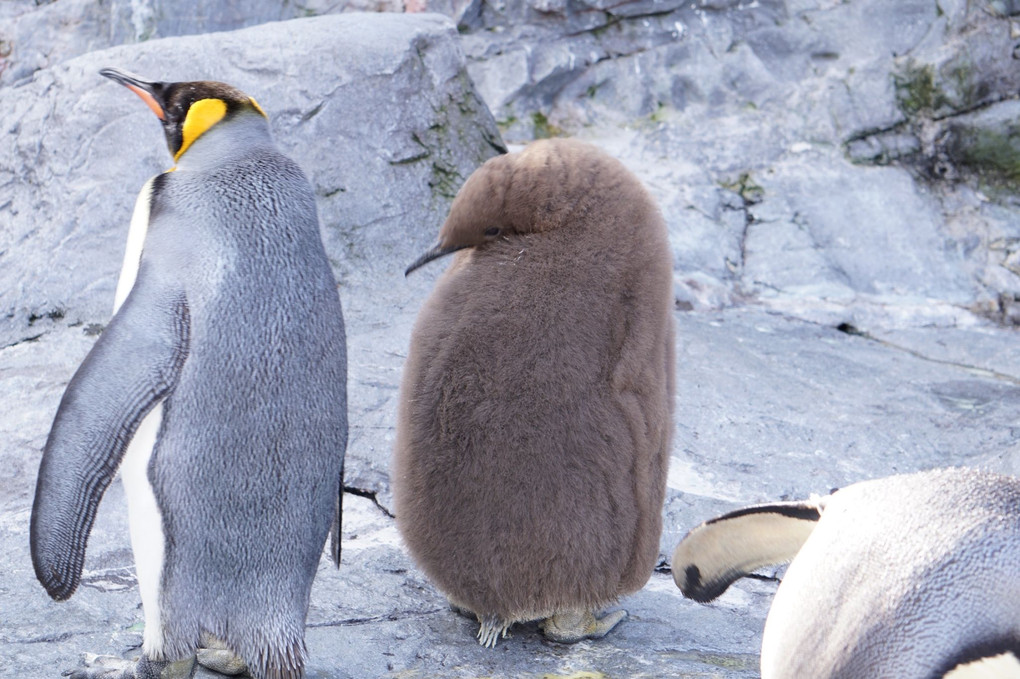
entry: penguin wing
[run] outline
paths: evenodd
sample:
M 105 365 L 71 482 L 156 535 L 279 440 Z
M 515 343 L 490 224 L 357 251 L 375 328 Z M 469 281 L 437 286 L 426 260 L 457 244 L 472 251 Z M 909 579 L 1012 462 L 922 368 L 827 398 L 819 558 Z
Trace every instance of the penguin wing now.
M 824 499 L 815 498 L 804 502 L 774 503 L 746 507 L 709 520 L 690 531 L 674 550 L 672 569 L 674 581 L 685 597 L 705 604 L 722 594 L 732 583 L 760 568 L 777 565 L 792 560 L 815 527 L 824 506 Z
M 155 289 L 146 280 L 144 268 L 134 289 L 73 376 L 64 393 L 44 449 L 38 477 L 30 527 L 31 556 L 37 577 L 54 600 L 67 599 L 79 585 L 87 541 L 99 503 L 119 465 L 127 446 L 144 416 L 175 387 L 188 351 L 189 315 L 184 293 Z

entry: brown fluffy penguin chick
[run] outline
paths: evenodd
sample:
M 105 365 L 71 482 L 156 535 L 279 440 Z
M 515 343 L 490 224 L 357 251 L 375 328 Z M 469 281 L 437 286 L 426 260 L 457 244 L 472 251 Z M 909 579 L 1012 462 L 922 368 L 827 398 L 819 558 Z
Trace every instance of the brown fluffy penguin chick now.
M 395 450 L 393 483 L 398 525 L 415 561 L 454 604 L 475 614 L 481 624 L 479 641 L 491 647 L 512 623 L 541 619 L 546 637 L 567 642 L 603 636 L 627 614 L 621 610 L 597 620 L 594 613 L 645 584 L 657 559 L 670 443 L 674 381 L 674 326 L 672 316 L 672 266 L 665 225 L 652 199 L 625 166 L 590 145 L 570 140 L 533 142 L 521 152 L 489 159 L 462 187 L 441 230 L 439 243 L 407 270 L 459 249 L 418 316 L 403 377 Z

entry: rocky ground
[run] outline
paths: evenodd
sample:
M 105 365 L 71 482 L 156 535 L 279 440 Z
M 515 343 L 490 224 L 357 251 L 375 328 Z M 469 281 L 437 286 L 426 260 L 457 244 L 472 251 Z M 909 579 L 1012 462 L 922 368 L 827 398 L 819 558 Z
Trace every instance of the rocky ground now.
M 402 10 L 402 5 L 252 2 L 241 16 L 231 3 L 139 1 L 12 0 L 0 8 L 0 225 L 0 432 L 0 677 L 47 677 L 76 664 L 82 651 L 131 655 L 140 645 L 142 620 L 119 483 L 110 487 L 92 535 L 83 586 L 69 602 L 53 603 L 35 581 L 28 556 L 27 527 L 40 451 L 64 386 L 108 319 L 134 193 L 147 177 L 170 166 L 158 125 L 144 105 L 95 73 L 108 64 L 166 80 L 210 78 L 228 81 L 255 95 L 270 114 L 278 143 L 304 167 L 316 190 L 327 248 L 340 284 L 349 333 L 351 422 L 342 569 L 323 560 L 308 621 L 309 677 L 755 677 L 763 622 L 776 584 L 773 574 L 740 583 L 709 607 L 682 600 L 668 575 L 668 558 L 677 539 L 699 521 L 745 503 L 806 496 L 867 478 L 949 464 L 1020 472 L 1020 355 L 1014 323 L 1020 316 L 1020 137 L 1016 127 L 1020 6 L 999 0 L 830 0 L 444 1 L 424 7 L 449 16 L 390 14 L 295 17 L 358 8 Z M 663 565 L 643 591 L 621 602 L 632 616 L 604 640 L 559 647 L 524 625 L 491 651 L 476 646 L 473 623 L 453 614 L 404 553 L 392 521 L 388 474 L 397 385 L 411 324 L 441 264 L 403 279 L 404 266 L 431 242 L 454 193 L 473 168 L 508 144 L 560 133 L 588 139 L 624 160 L 648 185 L 668 219 L 675 262 L 678 380 L 676 428 L 662 543 Z

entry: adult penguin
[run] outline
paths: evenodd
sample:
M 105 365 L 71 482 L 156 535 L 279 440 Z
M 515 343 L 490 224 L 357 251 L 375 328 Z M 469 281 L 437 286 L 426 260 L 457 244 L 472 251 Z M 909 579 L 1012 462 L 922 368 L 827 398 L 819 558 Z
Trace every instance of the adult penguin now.
M 395 447 L 393 485 L 397 523 L 415 561 L 457 607 L 478 617 L 480 643 L 489 646 L 515 622 L 541 620 L 545 636 L 563 643 L 603 636 L 627 614 L 619 610 L 597 620 L 599 610 L 645 584 L 657 560 L 670 440 L 674 379 L 674 335 L 671 256 L 664 221 L 649 194 L 623 165 L 587 143 L 560 139 L 535 142 L 520 152 L 489 159 L 463 185 L 439 234 L 439 243 L 408 268 L 408 272 L 439 256 L 458 253 L 418 315 L 403 376 Z
M 54 600 L 68 599 L 79 584 L 88 536 L 102 495 L 120 466 L 123 471 L 145 626 L 142 658 L 136 663 L 101 660 L 95 674 L 162 679 L 191 676 L 199 638 L 209 633 L 245 660 L 253 677 L 294 678 L 302 676 L 305 657 L 303 635 L 311 585 L 327 534 L 333 526 L 333 556 L 338 564 L 341 479 L 347 435 L 345 338 L 340 302 L 321 240 L 313 191 L 299 167 L 275 148 L 266 116 L 254 100 L 233 87 L 217 82 L 154 83 L 115 68 L 100 73 L 134 91 L 159 117 L 176 167 L 148 181 L 137 201 L 113 317 L 67 386 L 43 452 L 31 520 L 31 553 L 37 577 Z
M 752 506 L 726 514 L 694 528 L 677 547 L 673 557 L 673 577 L 684 595 L 704 603 L 718 596 L 734 581 L 756 569 L 793 559 L 778 589 L 765 626 L 761 656 L 762 679 L 868 679 L 881 676 L 908 679 L 1020 678 L 1020 479 L 964 469 L 945 469 L 858 483 L 820 499 Z

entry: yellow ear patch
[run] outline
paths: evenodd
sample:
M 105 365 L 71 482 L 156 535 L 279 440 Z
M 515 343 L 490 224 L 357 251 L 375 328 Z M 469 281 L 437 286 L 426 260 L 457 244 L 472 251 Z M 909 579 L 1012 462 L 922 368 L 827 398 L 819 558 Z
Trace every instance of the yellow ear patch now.
M 223 100 L 210 98 L 196 101 L 189 107 L 182 129 L 182 143 L 180 148 L 173 157 L 176 162 L 192 143 L 224 117 L 227 110 L 227 105 Z
M 249 100 L 252 105 L 263 117 L 268 118 L 268 117 L 264 111 L 261 107 L 253 97 L 249 97 Z

